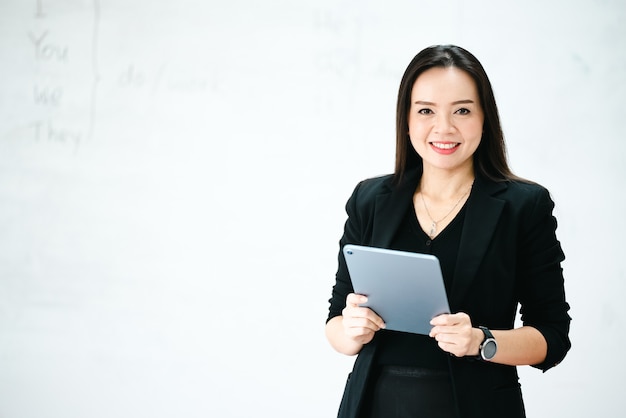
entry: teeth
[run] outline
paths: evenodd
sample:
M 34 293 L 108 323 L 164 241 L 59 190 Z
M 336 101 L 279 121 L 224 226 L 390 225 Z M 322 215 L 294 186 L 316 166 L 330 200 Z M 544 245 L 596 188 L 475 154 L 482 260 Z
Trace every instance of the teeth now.
M 451 149 L 457 146 L 459 144 L 455 143 L 439 143 L 433 142 L 432 145 L 440 149 Z

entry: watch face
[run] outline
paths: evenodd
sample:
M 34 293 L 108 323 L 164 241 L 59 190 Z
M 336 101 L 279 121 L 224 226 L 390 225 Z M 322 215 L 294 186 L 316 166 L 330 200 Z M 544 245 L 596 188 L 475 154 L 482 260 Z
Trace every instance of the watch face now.
M 495 340 L 493 339 L 489 339 L 483 344 L 482 351 L 482 355 L 485 360 L 491 360 L 495 356 L 497 349 L 497 345 Z

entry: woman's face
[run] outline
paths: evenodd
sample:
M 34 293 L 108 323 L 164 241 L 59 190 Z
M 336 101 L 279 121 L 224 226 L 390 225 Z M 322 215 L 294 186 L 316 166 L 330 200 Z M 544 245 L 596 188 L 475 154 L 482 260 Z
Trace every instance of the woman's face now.
M 484 115 L 474 80 L 464 71 L 454 67 L 436 67 L 425 71 L 416 80 L 412 88 L 408 124 L 410 140 L 415 150 L 423 159 L 424 169 L 435 168 L 453 171 L 472 168 L 473 164 L 472 156 L 480 144 L 483 130 Z

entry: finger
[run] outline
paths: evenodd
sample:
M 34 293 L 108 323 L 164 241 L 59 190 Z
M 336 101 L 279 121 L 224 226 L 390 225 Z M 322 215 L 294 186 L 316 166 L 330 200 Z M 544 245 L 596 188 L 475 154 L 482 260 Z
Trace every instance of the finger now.
M 373 331 L 377 331 L 381 328 L 377 323 L 372 321 L 368 318 L 362 317 L 353 317 L 345 319 L 344 323 L 344 327 L 349 328 L 360 328 L 367 329 Z
M 450 315 L 450 319 L 455 325 L 459 324 L 463 325 L 468 324 L 472 323 L 471 322 L 469 315 L 463 312 L 458 312 L 458 313 Z
M 370 342 L 373 338 L 375 333 L 373 331 L 365 329 L 353 329 L 347 331 L 347 335 L 354 340 L 362 344 L 366 344 Z
M 354 293 L 351 293 L 347 295 L 346 301 L 346 305 L 357 306 L 360 304 L 366 303 L 368 299 L 365 295 L 358 294 Z
M 458 334 L 450 333 L 437 333 L 434 338 L 436 341 L 440 343 L 444 343 L 452 345 L 458 345 L 459 341 L 459 337 Z
M 385 329 L 386 325 L 383 319 L 371 310 L 368 308 L 369 313 L 368 315 L 368 319 L 375 324 L 378 328 L 379 329 Z
M 355 308 L 348 310 L 347 307 L 344 311 L 343 320 L 343 326 L 346 331 L 352 333 L 351 328 L 360 328 L 369 330 L 371 332 L 375 332 L 385 328 L 385 324 L 380 317 L 376 316 L 372 311 L 367 308 Z
M 434 326 L 442 326 L 449 325 L 450 321 L 450 318 L 451 314 L 442 314 L 437 316 L 430 321 L 430 324 Z
M 368 308 L 356 306 L 347 306 L 343 309 L 342 314 L 344 318 L 368 318 L 372 316 L 371 310 Z
M 465 313 L 460 312 L 455 314 L 443 314 L 436 317 L 431 320 L 430 324 L 434 326 L 452 326 L 466 324 L 471 324 L 470 316 Z
M 458 345 L 445 342 L 438 342 L 438 346 L 444 351 L 454 355 L 457 357 L 463 357 L 464 355 L 460 349 Z
M 384 320 L 377 314 L 371 309 L 367 307 L 361 307 L 363 308 L 358 308 L 363 310 L 364 317 L 365 317 L 373 323 L 380 329 L 381 328 L 385 328 L 386 326 Z
M 346 307 L 342 313 L 345 316 L 353 316 L 366 317 L 376 324 L 378 328 L 385 328 L 384 320 L 373 311 L 369 308 L 359 306 L 364 303 L 365 303 L 369 300 L 365 295 L 350 293 L 346 299 Z
M 471 328 L 465 327 L 442 327 L 444 331 L 432 333 L 431 337 L 433 337 L 437 342 L 440 348 L 445 351 L 453 354 L 459 357 L 465 356 L 469 352 L 472 340 L 471 337 Z M 457 329 L 460 332 L 452 332 Z
M 356 316 L 364 318 L 374 324 L 377 329 L 385 328 L 385 324 L 384 320 L 373 311 L 369 308 L 365 307 L 353 308 L 354 313 L 355 312 Z
M 460 350 L 458 349 L 464 345 L 464 339 L 460 335 L 451 333 L 439 333 L 433 338 L 438 342 L 440 346 L 446 346 L 446 351 L 450 351 L 453 349 Z
M 353 318 L 344 321 L 343 325 L 345 334 L 353 338 L 369 337 L 368 341 L 380 329 L 376 324 L 370 321 L 365 318 Z

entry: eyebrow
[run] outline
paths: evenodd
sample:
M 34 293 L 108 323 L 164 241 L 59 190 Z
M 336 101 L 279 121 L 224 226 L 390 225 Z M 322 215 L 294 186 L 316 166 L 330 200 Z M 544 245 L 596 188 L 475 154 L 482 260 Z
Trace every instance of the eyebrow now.
M 452 103 L 452 105 L 465 104 L 473 104 L 474 102 L 473 100 L 469 99 L 465 99 L 463 100 L 459 100 Z M 413 103 L 415 104 L 419 104 L 424 105 L 435 106 L 436 104 L 432 102 L 420 100 L 418 100 Z

